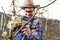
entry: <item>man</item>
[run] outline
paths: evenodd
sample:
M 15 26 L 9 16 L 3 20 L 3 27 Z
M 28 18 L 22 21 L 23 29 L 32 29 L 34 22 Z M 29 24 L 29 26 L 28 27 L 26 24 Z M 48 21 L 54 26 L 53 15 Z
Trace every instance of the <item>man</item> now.
M 26 25 L 26 27 L 19 32 L 16 37 L 16 40 L 43 40 L 43 32 L 42 28 L 41 24 L 42 26 L 40 19 L 39 21 L 38 17 L 33 17 L 31 21 Z M 25 12 L 25 16 L 21 17 L 22 21 L 22 25 L 19 27 L 22 27 L 25 21 L 26 23 L 34 14 L 34 12 L 33 12 L 37 6 L 34 5 L 32 1 L 33 0 L 25 0 L 24 5 L 25 6 L 21 7 Z M 24 35 L 25 35 L 25 36 L 24 37 Z

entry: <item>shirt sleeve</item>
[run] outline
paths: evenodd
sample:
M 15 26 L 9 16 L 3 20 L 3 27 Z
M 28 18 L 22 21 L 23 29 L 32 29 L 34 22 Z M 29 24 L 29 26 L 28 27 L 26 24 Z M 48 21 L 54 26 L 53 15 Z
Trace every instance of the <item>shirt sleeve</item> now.
M 23 33 L 21 32 L 20 31 L 16 37 L 16 40 L 22 40 L 23 37 Z
M 37 35 L 32 35 L 32 33 L 30 39 L 32 40 L 36 39 L 34 40 L 43 40 L 43 32 L 42 25 L 41 21 L 38 21 L 37 26 L 38 26 L 36 31 L 37 33 Z

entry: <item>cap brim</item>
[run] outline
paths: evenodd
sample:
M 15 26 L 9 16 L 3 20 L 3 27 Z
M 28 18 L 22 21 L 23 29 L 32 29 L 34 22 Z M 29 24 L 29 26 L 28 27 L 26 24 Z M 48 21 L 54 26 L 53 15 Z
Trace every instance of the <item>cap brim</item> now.
M 34 6 L 20 6 L 20 8 L 24 8 L 29 7 L 29 8 L 33 7 L 36 8 L 38 6 L 36 5 Z
M 21 6 L 19 7 L 23 9 L 26 8 L 36 8 L 41 5 L 35 5 L 33 6 Z

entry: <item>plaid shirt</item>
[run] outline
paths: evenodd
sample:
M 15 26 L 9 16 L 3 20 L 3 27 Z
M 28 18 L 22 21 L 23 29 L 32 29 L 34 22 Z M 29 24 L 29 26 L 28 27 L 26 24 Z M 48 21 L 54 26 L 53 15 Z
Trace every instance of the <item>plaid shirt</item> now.
M 25 36 L 24 36 L 23 32 L 19 32 L 17 36 L 16 35 L 16 40 L 43 40 L 43 35 L 42 24 L 40 20 L 36 17 L 34 17 L 29 23 L 28 25 L 31 31 L 31 36 L 32 37 L 28 38 Z M 24 16 L 25 17 L 22 17 L 23 22 L 24 21 L 28 21 L 29 19 L 28 18 Z M 36 21 L 36 22 L 35 23 L 35 21 Z

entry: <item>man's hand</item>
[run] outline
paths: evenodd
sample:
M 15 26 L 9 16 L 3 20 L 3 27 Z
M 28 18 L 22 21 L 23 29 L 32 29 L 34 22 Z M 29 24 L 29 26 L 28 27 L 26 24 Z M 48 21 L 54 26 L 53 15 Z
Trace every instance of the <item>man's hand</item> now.
M 26 26 L 22 31 L 27 37 L 30 37 L 30 28 Z

